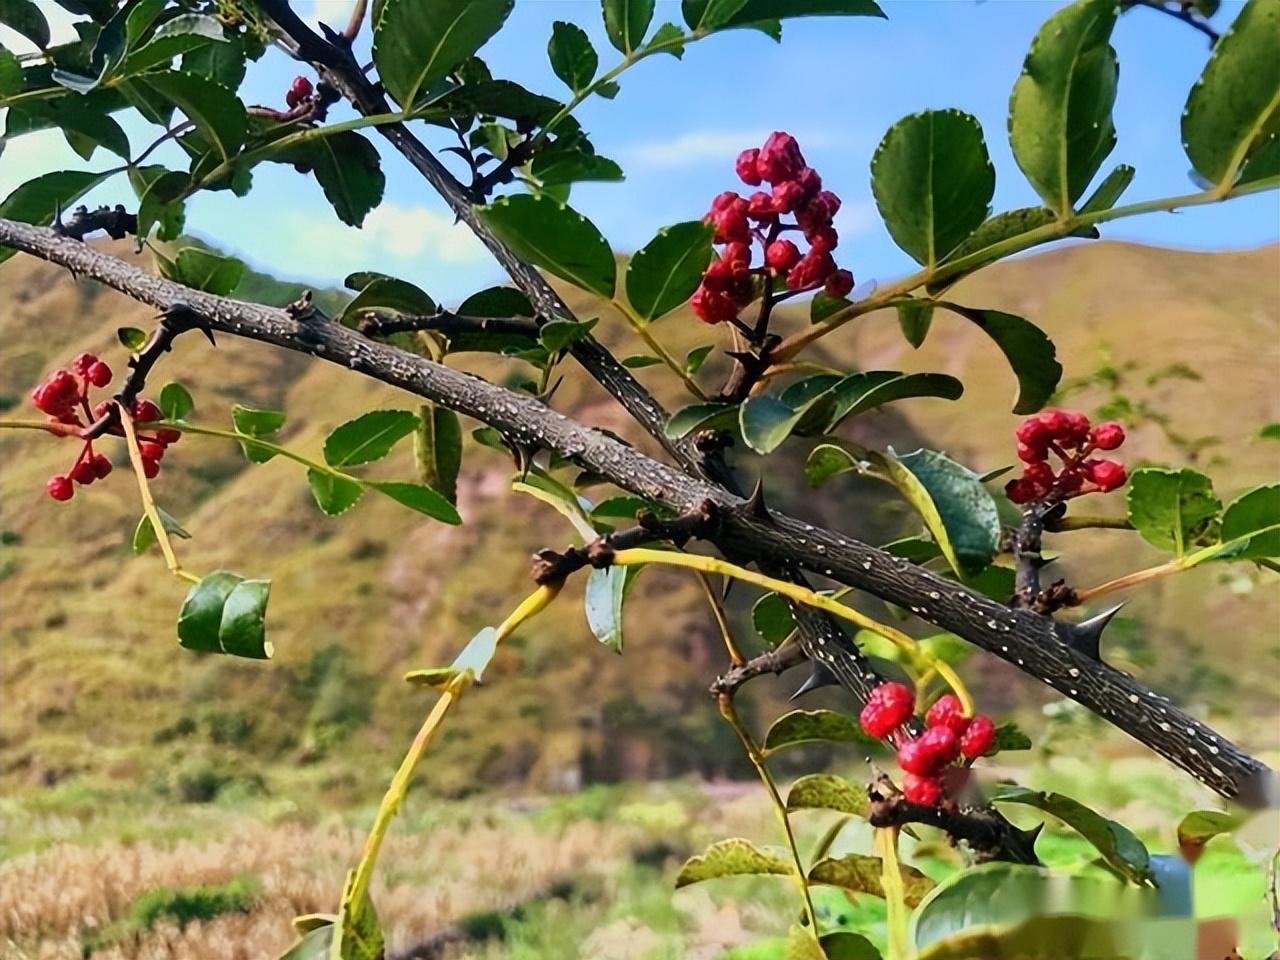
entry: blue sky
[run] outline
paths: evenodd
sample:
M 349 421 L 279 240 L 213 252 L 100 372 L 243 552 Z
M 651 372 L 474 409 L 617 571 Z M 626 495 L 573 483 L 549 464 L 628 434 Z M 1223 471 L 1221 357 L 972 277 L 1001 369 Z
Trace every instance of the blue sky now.
M 600 152 L 619 161 L 628 175 L 625 183 L 576 186 L 570 204 L 596 222 L 618 252 L 636 249 L 667 223 L 700 217 L 716 192 L 741 186 L 733 175 L 733 157 L 777 128 L 793 132 L 828 187 L 842 196 L 840 259 L 861 281 L 890 279 L 909 271 L 913 263 L 892 242 L 878 219 L 869 189 L 869 159 L 885 130 L 908 112 L 954 106 L 980 119 L 997 172 L 996 210 L 1037 202 L 1014 162 L 1004 133 L 1008 95 L 1031 39 L 1042 22 L 1064 4 L 1052 0 L 887 0 L 888 19 L 820 18 L 787 21 L 781 46 L 755 31 L 730 31 L 690 47 L 682 61 L 660 55 L 624 74 L 618 99 L 588 101 L 578 114 Z M 188 209 L 188 229 L 229 248 L 258 268 L 316 284 L 338 284 L 348 272 L 373 268 L 411 279 L 447 304 L 503 277 L 497 266 L 399 157 L 375 136 L 388 178 L 386 200 L 359 231 L 337 222 L 315 182 L 279 164 L 256 168 L 253 192 L 244 200 L 223 193 L 196 198 Z M 1202 35 L 1158 13 L 1141 9 L 1122 17 L 1114 39 L 1122 68 L 1116 120 L 1120 140 L 1105 169 L 1124 161 L 1139 171 L 1125 200 L 1180 194 L 1193 189 L 1177 131 L 1182 105 L 1210 52 Z M 1105 227 L 1107 237 L 1210 251 L 1275 242 L 1280 231 L 1280 198 L 1267 194 L 1176 214 L 1155 214 Z M 618 56 L 604 38 L 597 0 L 519 0 L 507 28 L 481 52 L 495 73 L 559 97 L 566 92 L 548 67 L 545 49 L 553 20 L 569 20 L 589 31 L 606 70 Z M 85 167 L 53 133 L 11 142 L 0 160 L 0 195 L 54 163 L 71 170 Z M 275 50 L 252 68 L 243 95 L 247 101 L 279 105 L 297 66 Z M 313 20 L 343 23 L 351 0 L 298 0 L 294 7 Z M 122 178 L 88 198 L 93 201 L 133 201 Z M 680 20 L 678 2 L 659 0 L 655 21 Z M 420 126 L 429 144 L 448 146 L 436 128 Z M 140 124 L 129 129 L 137 149 L 151 138 Z M 1228 23 L 1240 6 L 1227 2 L 1216 21 Z M 101 154 L 88 166 L 104 168 L 111 160 Z M 176 166 L 176 155 L 156 155 Z

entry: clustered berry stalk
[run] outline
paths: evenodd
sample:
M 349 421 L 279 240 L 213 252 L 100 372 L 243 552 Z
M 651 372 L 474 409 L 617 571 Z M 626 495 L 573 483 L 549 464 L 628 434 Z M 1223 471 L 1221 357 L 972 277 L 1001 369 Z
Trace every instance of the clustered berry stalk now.
M 89 424 L 112 415 L 115 409 L 111 400 L 103 400 L 91 409 L 89 398 L 90 387 L 104 388 L 111 382 L 113 375 L 109 366 L 93 354 L 82 353 L 72 361 L 72 370 L 60 369 L 53 372 L 32 391 L 31 398 L 34 405 L 48 416 L 50 423 L 74 428 L 66 434 L 83 436 Z M 49 496 L 58 501 L 69 501 L 74 495 L 74 484 L 88 485 L 109 475 L 114 466 L 105 454 L 94 450 L 92 437 L 85 436 L 82 448 L 68 473 L 51 475 L 45 486 Z M 156 430 L 149 436 L 140 436 L 139 449 L 147 479 L 156 477 L 168 446 L 178 441 L 181 435 L 177 430 L 162 428 Z M 132 406 L 133 419 L 140 423 L 151 423 L 163 419 L 161 409 L 151 400 L 139 397 Z M 113 421 L 107 431 L 118 436 L 123 435 L 120 426 Z
M 775 281 L 784 283 L 789 292 L 797 293 L 822 287 L 829 297 L 844 297 L 853 289 L 853 273 L 838 267 L 833 256 L 839 238 L 832 222 L 842 203 L 837 194 L 823 189 L 820 174 L 806 164 L 796 139 L 784 132 L 773 132 L 761 148 L 744 150 L 736 161 L 737 176 L 749 186 L 771 185 L 771 191 L 758 190 L 747 198 L 732 190 L 718 194 L 704 220 L 714 228 L 714 243 L 723 246 L 718 259 L 709 264 L 690 303 L 695 314 L 707 324 L 737 323 L 740 310 L 764 294 L 769 305 Z M 762 311 L 760 324 L 748 334 L 757 341 L 763 336 L 768 312 Z M 803 254 L 794 241 L 782 235 L 790 233 L 801 235 L 809 248 Z M 761 248 L 761 262 L 755 266 L 755 244 Z
M 1006 494 L 1016 504 L 1059 501 L 1094 492 L 1110 492 L 1124 485 L 1127 479 L 1126 468 L 1115 460 L 1090 458 L 1096 450 L 1110 451 L 1119 448 L 1125 440 L 1124 428 L 1117 422 L 1103 422 L 1094 427 L 1084 413 L 1048 410 L 1024 421 L 1017 430 L 1017 456 L 1025 463 L 1023 476 L 1007 483 Z M 1056 473 L 1048 461 L 1051 452 L 1061 461 L 1061 469 Z
M 991 718 L 983 714 L 967 716 L 959 699 L 953 694 L 942 695 L 925 714 L 926 732 L 914 738 L 903 728 L 915 713 L 915 693 L 903 683 L 887 682 L 874 689 L 860 715 L 861 726 L 868 735 L 895 744 L 897 751 L 897 760 L 904 773 L 901 792 L 909 802 L 931 807 L 941 806 L 953 798 L 968 780 L 968 769 L 975 759 L 996 752 L 996 728 Z

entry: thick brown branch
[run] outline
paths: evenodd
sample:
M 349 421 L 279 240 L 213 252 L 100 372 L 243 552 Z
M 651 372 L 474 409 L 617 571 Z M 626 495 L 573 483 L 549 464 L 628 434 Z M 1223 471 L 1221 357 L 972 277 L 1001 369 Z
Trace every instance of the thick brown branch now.
M 1270 769 L 1126 674 L 1071 647 L 1059 637 L 1052 620 L 1028 610 L 1013 610 L 882 550 L 780 513 L 750 509 L 747 502 L 718 486 L 655 461 L 638 450 L 549 409 L 537 400 L 369 339 L 337 323 L 202 293 L 161 278 L 41 227 L 0 219 L 0 242 L 61 265 L 163 310 L 183 306 L 214 330 L 278 345 L 336 363 L 443 405 L 495 427 L 513 443 L 551 448 L 622 488 L 684 512 L 711 500 L 722 513 L 716 543 L 733 556 L 798 565 L 903 607 L 1010 662 L 1114 724 L 1222 794 L 1261 804 L 1272 786 Z
M 740 666 L 735 666 L 714 681 L 708 689 L 713 696 L 725 694 L 732 696 L 745 683 L 757 677 L 769 674 L 780 674 L 793 667 L 806 662 L 809 658 L 798 643 L 792 642 L 758 655 Z
M 464 317 L 445 310 L 441 310 L 433 314 L 417 316 L 407 315 L 382 315 L 372 311 L 364 316 L 355 328 L 366 337 L 386 337 L 396 333 L 420 331 L 440 333 L 445 336 L 454 336 L 467 333 L 507 334 L 534 338 L 538 336 L 539 326 L 534 320 L 518 317 L 505 318 L 473 317 Z

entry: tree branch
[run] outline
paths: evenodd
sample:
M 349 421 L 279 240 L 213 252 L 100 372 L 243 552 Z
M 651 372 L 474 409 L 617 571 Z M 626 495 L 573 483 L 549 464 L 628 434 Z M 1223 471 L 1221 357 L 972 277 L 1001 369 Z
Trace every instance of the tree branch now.
M 549 447 L 624 489 L 685 512 L 710 500 L 722 515 L 715 541 L 730 555 L 803 567 L 896 604 L 1010 662 L 1103 717 L 1223 795 L 1257 804 L 1265 801 L 1272 774 L 1267 767 L 1129 676 L 1072 647 L 1060 633 L 1064 626 L 1031 611 L 1013 610 L 879 549 L 791 517 L 757 508 L 718 486 L 651 459 L 634 448 L 549 409 L 537 400 L 372 340 L 331 321 L 206 294 L 154 275 L 47 229 L 0 218 L 0 242 L 64 266 L 162 310 L 182 309 L 200 317 L 210 329 L 281 346 L 341 365 L 443 405 L 495 427 L 513 443 Z
M 433 314 L 416 316 L 406 315 L 384 315 L 371 310 L 356 325 L 357 332 L 369 337 L 386 337 L 397 333 L 419 331 L 440 333 L 447 337 L 468 333 L 485 333 L 524 336 L 536 339 L 539 332 L 539 326 L 535 320 L 520 317 L 502 318 L 461 316 L 446 310 L 440 310 Z

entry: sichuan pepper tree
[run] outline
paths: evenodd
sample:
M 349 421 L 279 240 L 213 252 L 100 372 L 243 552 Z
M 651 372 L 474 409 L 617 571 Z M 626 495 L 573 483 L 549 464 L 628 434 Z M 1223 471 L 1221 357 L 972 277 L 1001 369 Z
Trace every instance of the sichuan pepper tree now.
M 508 636 L 556 600 L 569 577 L 585 578 L 590 629 L 619 653 L 626 588 L 641 567 L 668 564 L 761 590 L 752 618 L 772 647 L 750 657 L 708 584 L 709 613 L 722 632 L 729 664 L 710 689 L 770 794 L 786 844 L 785 855 L 733 838 L 684 864 L 678 885 L 734 874 L 777 874 L 795 883 L 801 922 L 790 931 L 789 957 L 877 956 L 860 932 L 832 929 L 814 908 L 811 887 L 825 883 L 887 900 L 889 956 L 963 957 L 1055 941 L 1066 958 L 1111 935 L 1105 921 L 1032 912 L 966 933 L 981 916 L 958 909 L 1009 883 L 1030 891 L 1049 881 L 1034 840 L 1001 813 L 1011 805 L 1031 806 L 1063 820 L 1096 845 L 1105 866 L 1154 912 L 1188 869 L 1152 856 L 1131 832 L 1066 796 L 982 783 L 983 757 L 1030 744 L 1018 730 L 981 712 L 957 671 L 922 632 L 936 626 L 1003 659 L 1123 730 L 1227 799 L 1258 807 L 1273 797 L 1269 768 L 1105 659 L 1099 598 L 1213 561 L 1273 569 L 1280 550 L 1280 484 L 1245 491 L 1224 505 L 1207 477 L 1186 467 L 1132 469 L 1106 456 L 1124 443 L 1124 427 L 1047 407 L 1063 373 L 1051 342 L 1030 319 L 949 298 L 954 282 L 1008 256 L 1064 238 L 1095 238 L 1111 220 L 1226 201 L 1280 186 L 1280 0 L 1249 0 L 1224 34 L 1211 23 L 1214 4 L 1077 0 L 1044 23 L 1012 88 L 1008 133 L 1014 158 L 1043 205 L 992 213 L 995 173 L 978 120 L 958 109 L 923 110 L 890 127 L 870 160 L 872 194 L 889 233 L 920 269 L 853 298 L 855 256 L 841 245 L 834 218 L 861 176 L 811 168 L 797 139 L 781 130 L 725 159 L 726 190 L 639 249 L 621 272 L 606 238 L 566 202 L 575 182 L 621 179 L 619 165 L 597 153 L 574 113 L 591 96 L 615 97 L 635 65 L 745 27 L 779 38 L 788 17 L 885 15 L 872 0 L 683 0 L 680 23 L 654 24 L 653 0 L 603 0 L 604 33 L 619 55 L 608 68 L 580 26 L 555 23 L 547 51 L 565 88 L 540 94 L 517 85 L 476 55 L 511 13 L 512 0 L 359 0 L 347 24 L 312 29 L 282 0 L 57 0 L 77 17 L 77 41 L 53 46 L 43 11 L 29 0 L 10 0 L 0 14 L 36 51 L 0 51 L 0 96 L 10 137 L 56 126 L 92 169 L 51 170 L 15 190 L 0 206 L 0 245 L 64 266 L 159 310 L 153 330 L 122 329 L 120 357 L 76 357 L 30 388 L 38 418 L 3 421 L 74 443 L 76 454 L 47 487 L 56 502 L 122 478 L 94 443 L 108 433 L 123 436 L 142 509 L 133 544 L 140 555 L 155 546 L 189 592 L 176 602 L 178 642 L 188 649 L 266 660 L 269 579 L 183 569 L 173 541 L 182 525 L 162 509 L 161 459 L 184 434 L 238 443 L 253 463 L 281 456 L 300 463 L 319 510 L 336 517 L 370 491 L 445 523 L 460 523 L 453 490 L 462 454 L 459 414 L 481 423 L 475 439 L 510 450 L 519 466 L 512 494 L 528 493 L 567 517 L 578 545 L 537 551 L 530 593 L 464 646 L 452 665 L 410 670 L 407 680 L 439 691 L 330 914 L 297 918 L 300 940 L 289 956 L 377 957 L 385 944 L 369 891 L 382 841 L 433 738 Z M 338 317 L 325 315 L 306 295 L 282 310 L 235 298 L 242 264 L 181 241 L 188 199 L 204 190 L 250 195 L 255 165 L 280 162 L 317 181 L 340 221 L 357 226 L 382 199 L 383 171 L 370 137 L 382 138 L 487 246 L 512 280 L 446 308 L 410 279 L 365 272 L 346 278 L 354 295 Z M 964 384 L 945 373 L 813 370 L 805 351 L 856 317 L 894 308 L 906 338 L 918 346 L 939 312 L 978 325 L 1012 369 L 1024 422 L 1008 445 L 1024 472 L 1003 484 L 932 450 L 904 454 L 858 447 L 840 433 L 846 420 L 891 403 L 960 396 Z M 176 380 L 155 390 L 173 341 L 192 332 L 271 343 L 397 386 L 419 399 L 416 409 L 365 411 L 331 432 L 317 456 L 275 442 L 286 413 L 238 406 L 230 426 L 198 422 L 195 398 Z M 1119 136 L 1111 119 L 1119 68 L 1110 38 L 1129 6 L 1167 13 L 1207 36 L 1212 51 L 1180 121 L 1196 191 L 1120 204 L 1135 170 L 1103 167 Z M 816 487 L 850 472 L 885 482 L 919 514 L 921 535 L 879 547 L 791 516 L 743 488 L 741 451 L 766 457 L 785 443 L 809 446 L 804 477 Z M 1126 529 L 1173 554 L 1166 563 L 1100 584 L 1042 583 L 1043 536 L 1101 526 Z M 739 718 L 733 698 L 745 682 L 807 662 L 813 672 L 801 690 L 837 683 L 847 691 L 849 712 L 793 710 L 759 737 Z M 782 793 L 767 762 L 774 752 L 813 739 L 890 744 L 900 773 L 876 767 L 862 786 L 818 772 Z M 603 386 L 662 451 L 660 458 L 555 412 L 557 377 L 589 377 Z M 549 286 L 544 271 L 610 303 L 630 325 L 641 353 L 619 362 Z M 900 834 L 939 829 L 976 864 L 939 887 L 899 859 Z M 245 105 L 238 92 L 251 65 L 264 57 L 294 57 L 299 73 L 276 105 Z M 718 338 L 681 360 L 664 345 L 656 321 L 687 302 Z M 452 369 L 451 357 L 481 350 L 536 374 L 512 390 Z M 797 848 L 791 816 L 810 807 L 847 815 L 809 857 Z M 665 410 L 629 369 L 664 364 L 691 398 L 677 411 Z M 376 481 L 360 471 L 412 435 L 419 441 L 411 478 Z M 848 816 L 873 825 L 877 856 L 827 856 Z M 99 231 L 152 249 L 154 274 L 84 243 Z M 137 204 L 88 210 L 76 201 L 114 176 L 128 179 Z M 1184 851 L 1234 823 L 1228 813 L 1199 811 L 1182 825 Z M 910 613 L 906 629 L 870 618 L 846 597 L 853 588 Z M 1114 505 L 1110 517 L 1072 514 L 1071 501 L 1095 492 Z M 116 115 L 155 125 L 155 139 L 135 146 Z M 710 382 L 702 363 L 716 349 L 733 362 L 724 382 Z M 607 513 L 591 505 L 599 483 L 618 489 Z M 1084 899 L 1086 878 L 1051 878 Z

